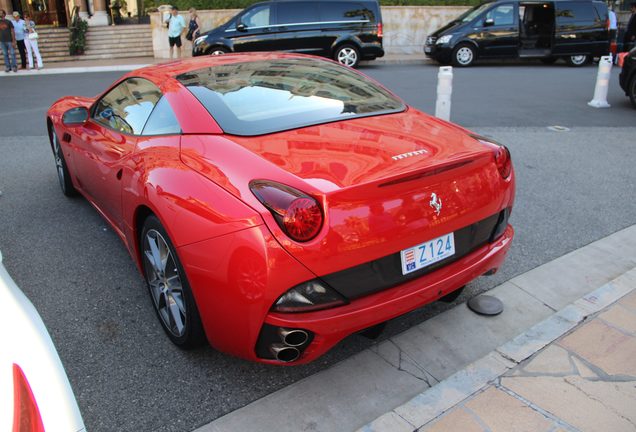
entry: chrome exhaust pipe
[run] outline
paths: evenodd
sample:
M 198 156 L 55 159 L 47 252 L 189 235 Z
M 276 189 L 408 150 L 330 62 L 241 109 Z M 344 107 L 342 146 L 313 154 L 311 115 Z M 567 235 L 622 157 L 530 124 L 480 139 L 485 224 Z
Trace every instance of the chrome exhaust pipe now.
M 309 337 L 308 333 L 303 330 L 297 329 L 287 330 L 289 329 L 279 328 L 279 335 L 283 343 L 288 346 L 293 347 L 298 347 L 304 345 L 308 341 Z
M 291 362 L 297 360 L 300 356 L 300 352 L 297 348 L 286 346 L 279 344 L 275 344 L 270 347 L 270 350 L 277 360 L 284 362 Z

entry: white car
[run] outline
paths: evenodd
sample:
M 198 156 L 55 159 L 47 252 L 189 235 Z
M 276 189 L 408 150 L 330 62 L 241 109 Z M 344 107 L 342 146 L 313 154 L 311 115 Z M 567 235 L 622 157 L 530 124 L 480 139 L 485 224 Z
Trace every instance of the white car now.
M 0 317 L 0 347 L 0 413 L 0 431 L 29 432 L 53 431 L 68 432 L 86 431 L 78 406 L 62 364 L 48 332 L 36 309 L 11 278 L 2 263 L 2 255 L 0 251 L 0 303 L 2 310 Z

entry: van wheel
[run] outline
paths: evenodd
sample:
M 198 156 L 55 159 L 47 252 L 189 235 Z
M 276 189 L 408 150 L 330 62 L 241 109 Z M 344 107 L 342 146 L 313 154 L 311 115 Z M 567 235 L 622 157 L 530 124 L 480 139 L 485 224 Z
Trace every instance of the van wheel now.
M 221 55 L 225 54 L 229 52 L 226 48 L 222 47 L 214 47 L 209 50 L 208 53 L 210 55 L 216 56 L 217 55 Z
M 544 64 L 549 65 L 556 63 L 555 62 L 559 59 L 556 57 L 546 57 L 539 60 Z
M 467 44 L 460 44 L 454 49 L 452 57 L 452 62 L 454 66 L 463 67 L 471 66 L 476 58 L 476 52 L 475 48 L 471 45 Z
M 566 62 L 569 66 L 577 67 L 582 66 L 588 62 L 589 58 L 589 56 L 585 55 L 575 55 L 573 56 L 569 56 L 565 58 Z
M 627 88 L 629 97 L 633 107 L 636 108 L 636 74 L 633 74 Z
M 334 60 L 343 65 L 354 68 L 358 65 L 360 58 L 359 50 L 355 46 L 346 44 L 348 45 L 342 45 L 337 48 L 334 54 Z

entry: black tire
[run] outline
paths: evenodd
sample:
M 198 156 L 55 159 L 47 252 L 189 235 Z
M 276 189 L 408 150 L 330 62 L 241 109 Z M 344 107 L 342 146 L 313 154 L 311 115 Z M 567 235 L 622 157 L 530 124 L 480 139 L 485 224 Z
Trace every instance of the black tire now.
M 628 84 L 627 88 L 628 92 L 627 92 L 631 103 L 634 108 L 636 109 L 636 74 L 633 74 Z
M 473 65 L 477 55 L 476 49 L 473 45 L 462 43 L 457 46 L 453 51 L 451 59 L 453 66 L 460 67 L 467 67 Z
M 464 291 L 465 287 L 464 285 L 456 290 L 438 299 L 438 301 L 440 301 L 446 303 L 451 303 L 455 301 L 461 294 Z
M 199 347 L 205 343 L 205 335 L 201 322 L 200 316 L 184 270 L 176 253 L 176 249 L 173 245 L 167 233 L 156 216 L 150 215 L 144 222 L 140 240 L 140 247 L 144 278 L 150 294 L 151 300 L 163 329 L 174 344 L 183 349 L 191 349 Z
M 72 184 L 71 176 L 69 172 L 59 140 L 55 132 L 51 127 L 50 134 L 51 144 L 55 162 L 58 180 L 62 191 L 65 196 L 70 197 L 77 195 L 77 191 Z
M 216 47 L 210 48 L 207 52 L 208 55 L 222 55 L 228 53 L 229 51 L 228 49 L 222 46 L 218 46 Z
M 556 63 L 555 62 L 559 59 L 556 57 L 546 57 L 539 60 L 544 64 L 549 65 Z
M 360 60 L 360 53 L 359 49 L 355 46 L 350 44 L 344 44 L 339 46 L 338 46 L 334 52 L 333 59 L 341 64 L 355 69 L 358 65 Z
M 586 64 L 590 61 L 590 56 L 586 55 L 577 55 L 573 56 L 569 56 L 565 57 L 565 60 L 568 65 L 574 67 L 578 67 L 582 66 Z

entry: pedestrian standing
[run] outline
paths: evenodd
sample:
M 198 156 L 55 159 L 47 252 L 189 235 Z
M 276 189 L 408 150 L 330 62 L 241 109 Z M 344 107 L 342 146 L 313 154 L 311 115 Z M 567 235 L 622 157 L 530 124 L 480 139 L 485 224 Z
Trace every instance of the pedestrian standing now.
M 184 31 L 186 27 L 184 18 L 178 14 L 178 8 L 175 6 L 171 6 L 171 14 L 168 20 L 168 33 L 170 49 L 170 58 L 174 57 L 173 56 L 173 49 L 176 44 L 176 58 L 181 58 L 181 47 L 182 45 L 181 36 Z
M 20 17 L 20 13 L 14 10 L 13 15 L 14 23 L 13 21 L 16 42 L 19 53 L 21 60 L 21 69 L 26 69 L 26 48 L 24 40 L 25 38 L 25 28 L 24 26 L 25 22 Z
M 2 48 L 4 58 L 5 72 L 9 72 L 12 70 L 17 73 L 17 66 L 14 46 L 16 42 L 15 39 L 15 35 L 12 21 L 6 19 L 6 10 L 0 10 L 0 44 Z
M 636 2 L 632 2 L 630 6 L 631 6 L 631 15 L 627 25 L 625 34 L 623 40 L 623 51 L 626 52 L 630 50 L 633 46 L 636 41 Z
M 198 16 L 197 12 L 195 8 L 190 8 L 189 10 L 190 18 L 188 26 L 188 31 L 186 35 L 186 39 L 190 41 L 194 41 L 200 34 L 200 20 Z
M 33 56 L 35 55 L 37 63 L 37 68 L 42 70 L 43 64 L 42 59 L 39 51 L 38 42 L 38 34 L 36 31 L 34 22 L 31 18 L 29 14 L 25 14 L 24 18 L 25 24 L 25 31 L 26 35 L 25 39 L 25 43 L 27 51 L 28 63 L 28 68 L 31 69 L 33 68 Z
M 608 9 L 609 29 L 609 36 L 610 44 L 616 40 L 617 32 L 617 18 L 615 13 L 613 9 L 613 7 L 612 7 Z

